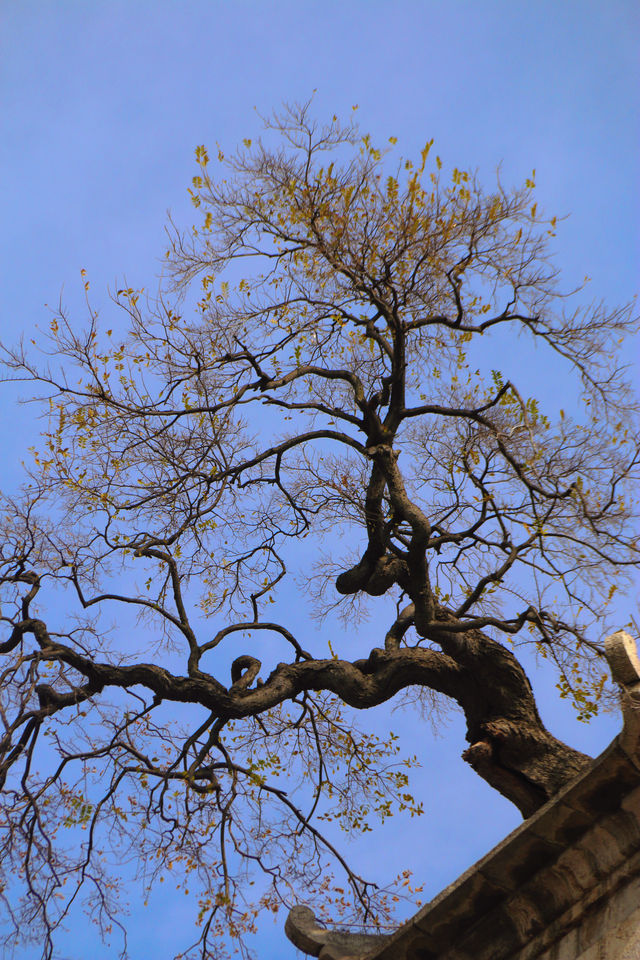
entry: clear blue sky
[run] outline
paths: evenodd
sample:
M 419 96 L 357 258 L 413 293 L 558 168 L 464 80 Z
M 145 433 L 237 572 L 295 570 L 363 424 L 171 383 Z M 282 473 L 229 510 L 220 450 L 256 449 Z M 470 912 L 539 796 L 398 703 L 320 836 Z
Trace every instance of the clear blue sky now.
M 193 173 L 193 150 L 200 143 L 228 148 L 259 131 L 259 117 L 287 100 L 305 100 L 316 89 L 316 114 L 348 114 L 357 102 L 361 126 L 383 141 L 397 135 L 404 153 L 414 153 L 433 136 L 439 154 L 454 165 L 475 168 L 489 184 L 499 163 L 505 184 L 522 181 L 536 167 L 539 204 L 551 214 L 569 215 L 558 230 L 557 259 L 569 286 L 591 276 L 590 296 L 615 304 L 630 299 L 636 289 L 639 258 L 639 73 L 640 8 L 635 0 L 383 0 L 124 0 L 0 0 L 1 168 L 1 283 L 0 335 L 6 342 L 49 321 L 45 303 L 57 304 L 60 293 L 75 316 L 82 308 L 80 268 L 88 270 L 97 305 L 106 304 L 106 287 L 152 285 L 164 247 L 163 230 L 168 208 L 178 223 L 190 222 L 186 190 Z M 382 880 L 408 865 L 431 897 L 519 822 L 517 812 L 469 771 L 458 756 L 464 745 L 461 723 L 453 721 L 438 741 L 418 718 L 396 715 L 392 723 L 410 734 L 425 763 L 416 787 L 428 811 L 422 820 L 392 824 L 374 843 L 355 845 L 362 868 L 374 865 Z M 175 931 L 188 920 L 184 904 L 166 890 L 145 910 L 133 901 L 131 953 L 134 960 L 169 957 L 184 942 Z M 0 481 L 6 490 L 17 482 L 20 462 L 37 429 L 31 409 L 14 407 L 15 389 L 0 390 L 0 424 L 4 445 Z M 620 721 L 608 716 L 584 729 L 554 699 L 553 682 L 542 676 L 537 685 L 543 716 L 555 734 L 594 754 L 612 738 Z M 265 923 L 255 944 L 261 960 L 296 956 L 284 939 L 282 918 Z M 100 956 L 81 917 L 74 918 L 64 957 Z

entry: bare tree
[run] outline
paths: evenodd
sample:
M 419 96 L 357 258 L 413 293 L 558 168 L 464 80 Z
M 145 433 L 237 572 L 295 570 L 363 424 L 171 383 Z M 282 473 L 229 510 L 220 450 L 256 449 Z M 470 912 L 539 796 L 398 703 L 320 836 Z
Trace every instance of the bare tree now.
M 5 351 L 9 375 L 39 387 L 48 423 L 23 498 L 4 501 L 2 549 L 1 748 L 4 896 L 18 931 L 28 922 L 52 957 L 54 932 L 77 896 L 84 896 L 103 929 L 117 923 L 119 888 L 108 878 L 109 854 L 131 859 L 147 887 L 172 869 L 199 897 L 197 956 L 217 956 L 220 930 L 250 930 L 258 910 L 319 891 L 330 901 L 326 856 L 338 863 L 361 915 L 385 906 L 320 828 L 329 815 L 355 831 L 401 807 L 417 810 L 394 742 L 358 731 L 351 712 L 373 707 L 407 690 L 420 691 L 427 712 L 440 696 L 459 704 L 467 719 L 466 762 L 528 817 L 580 771 L 588 758 L 552 736 L 540 719 L 529 681 L 513 650 L 528 643 L 559 667 L 561 691 L 573 697 L 585 718 L 595 710 L 604 682 L 602 627 L 611 596 L 639 558 L 632 484 L 640 472 L 634 408 L 618 361 L 622 339 L 637 328 L 631 308 L 577 307 L 560 293 L 546 247 L 556 224 L 538 214 L 531 180 L 522 189 L 485 192 L 473 176 L 456 169 L 445 179 L 439 158 L 393 162 L 350 124 L 315 125 L 305 107 L 288 109 L 268 124 L 264 140 L 220 161 L 220 177 L 201 146 L 191 196 L 203 219 L 186 235 L 169 228 L 168 278 L 154 298 L 128 287 L 113 297 L 120 311 L 109 330 L 87 302 L 88 319 L 78 328 L 61 312 L 51 321 L 44 363 L 24 347 Z M 564 365 L 570 411 L 542 411 L 518 384 L 518 352 L 512 369 L 487 371 L 487 344 L 508 333 L 543 371 L 554 355 Z M 343 628 L 331 627 L 330 654 L 285 616 L 293 594 L 311 585 L 326 606 L 340 604 Z M 379 605 L 366 659 L 349 658 L 358 600 Z M 256 906 L 249 905 L 242 882 L 257 866 L 271 881 Z

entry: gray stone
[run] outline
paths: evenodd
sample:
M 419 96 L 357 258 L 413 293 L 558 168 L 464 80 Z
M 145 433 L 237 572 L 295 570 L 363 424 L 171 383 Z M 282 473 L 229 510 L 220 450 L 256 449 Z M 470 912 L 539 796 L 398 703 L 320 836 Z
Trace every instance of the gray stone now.
M 285 932 L 290 941 L 301 950 L 311 956 L 320 958 L 320 960 L 357 960 L 381 945 L 388 939 L 386 935 L 378 935 L 351 933 L 338 930 L 328 930 L 320 926 L 312 910 L 304 906 L 295 906 L 289 912 L 285 926 Z

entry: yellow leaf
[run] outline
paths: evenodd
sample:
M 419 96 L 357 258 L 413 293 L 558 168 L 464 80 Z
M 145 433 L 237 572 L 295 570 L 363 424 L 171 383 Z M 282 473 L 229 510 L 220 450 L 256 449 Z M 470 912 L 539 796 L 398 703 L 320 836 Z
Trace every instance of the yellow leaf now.
M 196 159 L 198 163 L 204 166 L 209 162 L 209 158 L 208 154 L 204 145 L 197 146 L 195 151 Z

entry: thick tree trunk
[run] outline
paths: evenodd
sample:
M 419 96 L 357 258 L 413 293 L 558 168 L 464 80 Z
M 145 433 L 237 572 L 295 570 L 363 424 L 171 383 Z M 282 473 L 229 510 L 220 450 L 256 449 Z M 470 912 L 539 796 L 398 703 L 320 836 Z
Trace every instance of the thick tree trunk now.
M 336 587 L 340 593 L 347 594 L 361 590 L 372 595 L 384 593 L 394 583 L 398 583 L 412 600 L 386 635 L 386 654 L 398 656 L 398 664 L 406 651 L 400 647 L 400 641 L 410 626 L 414 626 L 418 634 L 441 648 L 440 662 L 435 651 L 421 650 L 433 659 L 431 672 L 416 671 L 412 683 L 429 687 L 455 699 L 463 709 L 467 722 L 467 740 L 471 744 L 462 756 L 480 776 L 517 806 L 527 818 L 586 767 L 590 758 L 553 737 L 546 729 L 538 712 L 531 685 L 523 669 L 511 651 L 478 629 L 457 620 L 451 611 L 436 604 L 428 584 L 428 571 L 423 552 L 417 550 L 412 562 L 385 554 L 381 549 L 370 544 L 361 561 L 336 579 Z M 372 658 L 381 667 L 380 651 L 372 651 Z
M 591 759 L 558 740 L 545 728 L 538 711 L 530 683 L 521 665 L 509 650 L 480 631 L 471 629 L 463 634 L 443 633 L 437 638 L 442 649 L 465 669 L 465 679 L 456 698 L 465 712 L 467 723 L 467 739 L 471 745 L 463 754 L 463 758 L 493 787 L 515 804 L 526 818 L 550 799 L 568 782 L 581 772 Z
M 510 729 L 509 722 L 496 721 L 485 724 L 481 739 L 472 743 L 462 756 L 484 780 L 504 796 L 515 804 L 525 818 L 530 816 L 584 769 L 590 758 L 559 741 L 542 727 L 530 726 L 522 736 L 522 731 Z

